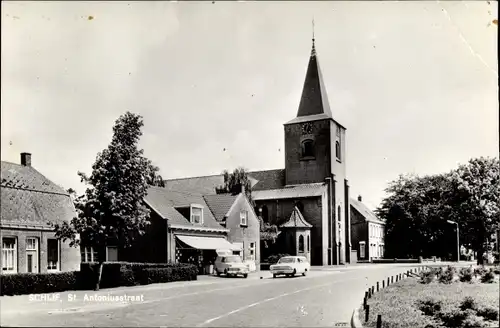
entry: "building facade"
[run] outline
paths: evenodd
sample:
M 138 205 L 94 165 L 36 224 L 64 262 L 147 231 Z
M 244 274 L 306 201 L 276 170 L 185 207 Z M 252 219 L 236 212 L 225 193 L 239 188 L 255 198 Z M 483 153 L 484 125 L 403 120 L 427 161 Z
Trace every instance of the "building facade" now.
M 310 235 L 310 257 L 312 265 L 336 265 L 350 262 L 351 253 L 349 195 L 349 186 L 346 174 L 346 128 L 333 119 L 313 39 L 313 44 L 303 88 L 296 117 L 284 124 L 285 169 L 248 172 L 252 183 L 252 196 L 264 221 L 282 227 L 277 247 L 281 251 L 294 254 L 296 245 L 286 241 L 285 235 L 290 236 L 289 229 L 284 227 L 292 215 L 298 215 L 311 227 L 308 231 Z M 173 190 L 195 191 L 215 194 L 215 187 L 223 184 L 223 175 L 166 180 L 166 189 Z
M 145 234 L 135 241 L 131 248 L 119 249 L 117 258 L 121 261 L 159 263 L 174 262 L 189 263 L 197 265 L 201 274 L 210 272 L 209 268 L 214 262 L 217 255 L 228 252 L 240 255 L 253 271 L 258 267 L 260 258 L 260 231 L 258 218 L 244 193 L 236 195 L 225 194 L 221 195 L 204 195 L 182 191 L 174 191 L 159 187 L 149 187 L 145 202 L 151 211 L 149 219 L 150 223 L 146 229 Z
M 31 153 L 21 153 L 21 165 L 8 162 L 1 161 L 1 196 L 0 245 L 2 274 L 15 273 L 40 273 L 79 270 L 80 258 L 80 253 L 77 248 L 69 246 L 69 242 L 63 242 L 55 238 L 54 228 L 47 222 L 57 223 L 68 222 L 77 214 L 70 195 L 31 166 Z
M 385 248 L 385 223 L 377 218 L 375 214 L 362 202 L 362 197 L 358 195 L 358 199 L 350 199 L 352 233 L 351 237 L 353 246 L 357 251 L 358 256 L 358 260 L 368 260 L 384 258 Z

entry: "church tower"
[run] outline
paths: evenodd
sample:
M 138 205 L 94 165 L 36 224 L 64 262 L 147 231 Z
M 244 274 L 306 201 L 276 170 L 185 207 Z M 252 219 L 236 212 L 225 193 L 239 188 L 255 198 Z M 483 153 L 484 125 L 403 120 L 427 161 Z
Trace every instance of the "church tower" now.
M 324 248 L 328 248 L 328 265 L 342 264 L 350 262 L 350 240 L 349 189 L 346 177 L 346 129 L 333 119 L 315 47 L 315 39 L 313 38 L 312 47 L 301 97 L 296 117 L 290 121 L 284 124 L 285 136 L 285 179 L 286 185 L 296 185 L 316 183 L 325 183 L 328 188 L 327 204 L 321 204 L 327 214 L 324 224 L 328 226 L 328 245 L 323 245 Z

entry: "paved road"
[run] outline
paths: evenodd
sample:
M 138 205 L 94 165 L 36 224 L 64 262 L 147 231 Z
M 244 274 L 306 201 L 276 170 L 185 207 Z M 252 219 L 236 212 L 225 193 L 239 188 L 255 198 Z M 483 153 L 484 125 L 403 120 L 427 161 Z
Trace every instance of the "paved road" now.
M 272 279 L 268 272 L 262 273 L 263 279 L 255 274 L 247 279 L 240 278 L 204 277 L 195 282 L 186 282 L 101 290 L 98 295 L 106 296 L 113 295 L 118 296 L 125 295 L 142 296 L 142 300 L 126 303 L 114 301 L 85 301 L 83 297 L 95 295 L 92 291 L 77 291 L 58 294 L 59 299 L 49 300 L 30 300 L 28 296 L 0 297 L 1 313 L 1 326 L 132 326 L 222 327 L 335 326 L 340 327 L 348 325 L 353 308 L 360 304 L 365 290 L 383 279 L 418 266 L 407 264 L 383 264 L 342 268 L 325 268 L 312 270 L 306 277 L 284 278 Z M 76 300 L 68 301 L 72 295 Z M 54 298 L 56 294 L 47 294 Z

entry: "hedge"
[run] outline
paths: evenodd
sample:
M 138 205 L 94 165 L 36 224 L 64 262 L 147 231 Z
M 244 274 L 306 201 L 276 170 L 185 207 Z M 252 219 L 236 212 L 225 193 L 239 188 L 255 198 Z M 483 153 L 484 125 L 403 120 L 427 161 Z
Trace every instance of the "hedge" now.
M 420 263 L 419 260 L 420 259 L 399 259 L 396 258 L 392 259 L 374 259 L 373 258 L 372 263 Z
M 80 267 L 80 271 L 76 271 L 57 273 L 27 273 L 0 275 L 0 295 L 19 295 L 26 294 L 60 292 L 70 290 L 93 290 L 95 287 L 98 273 L 99 263 L 81 263 Z M 197 279 L 198 268 L 192 264 L 150 263 L 105 262 L 103 268 L 101 279 L 100 288 L 110 288 L 124 286 L 131 286 L 167 282 L 195 280 Z
M 25 273 L 1 275 L 0 278 L 1 282 L 0 291 L 0 295 L 13 295 L 30 294 L 45 293 L 60 292 L 68 290 L 76 290 L 80 284 L 80 272 L 76 271 L 69 271 L 71 272 L 51 273 Z

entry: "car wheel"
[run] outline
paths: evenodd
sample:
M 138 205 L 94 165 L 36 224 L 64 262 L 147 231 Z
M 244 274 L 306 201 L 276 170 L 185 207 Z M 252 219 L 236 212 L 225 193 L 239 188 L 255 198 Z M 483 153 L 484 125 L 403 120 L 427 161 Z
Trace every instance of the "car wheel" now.
M 291 273 L 291 277 L 294 277 L 296 274 L 296 269 L 294 269 L 292 275 Z
M 303 271 L 305 272 L 302 273 L 303 276 L 306 276 L 307 269 Z
M 221 271 L 220 273 L 217 269 L 216 271 L 216 275 L 219 276 L 221 275 Z
M 226 276 L 227 278 L 229 276 L 226 268 L 224 271 L 224 273 Z
M 276 278 L 277 276 L 277 274 L 273 274 L 273 278 Z
M 248 277 L 248 274 L 243 274 L 243 277 L 246 278 Z

